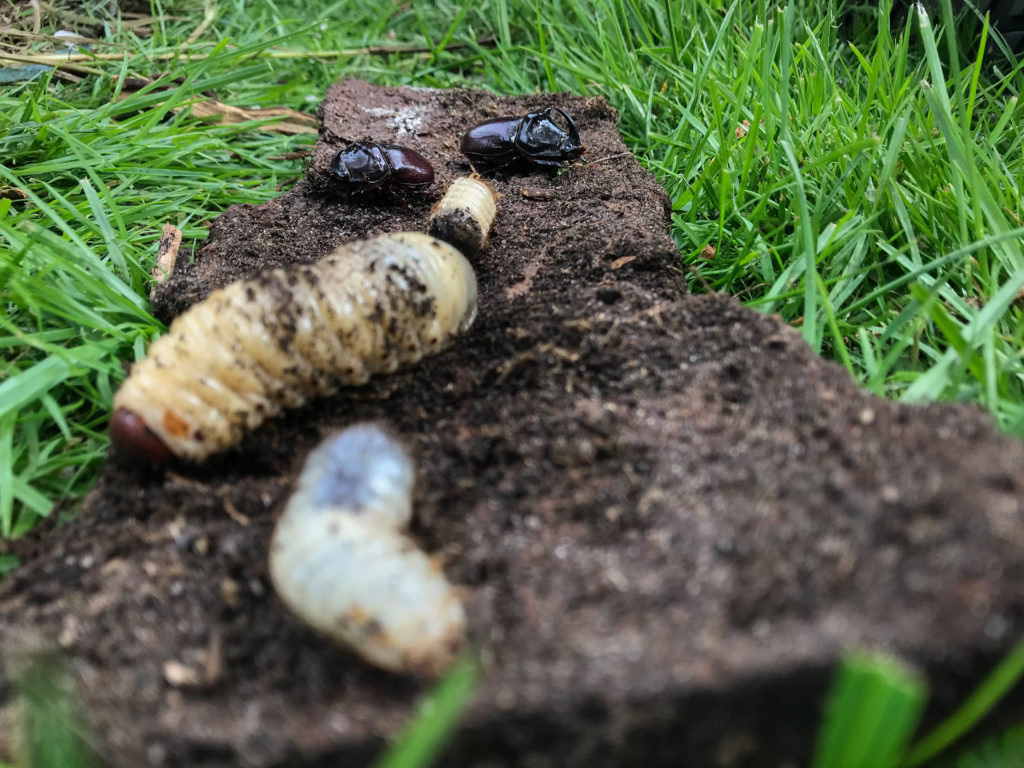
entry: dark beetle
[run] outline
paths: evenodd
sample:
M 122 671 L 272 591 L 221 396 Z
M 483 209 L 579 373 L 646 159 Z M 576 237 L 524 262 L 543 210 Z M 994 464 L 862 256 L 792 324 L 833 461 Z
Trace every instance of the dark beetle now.
M 429 161 L 416 151 L 401 146 L 382 144 L 370 141 L 354 141 L 349 143 L 336 154 L 328 166 L 328 171 L 347 182 L 356 185 L 377 186 L 387 183 L 410 187 L 430 185 L 434 179 L 434 171 Z
M 504 117 L 485 121 L 473 127 L 463 136 L 460 149 L 472 162 L 497 165 L 509 163 L 518 158 L 540 165 L 561 167 L 578 158 L 584 150 L 576 125 L 570 116 L 561 108 L 549 108 L 539 112 L 532 112 L 520 117 Z M 553 109 L 565 119 L 566 130 L 559 126 L 550 118 Z

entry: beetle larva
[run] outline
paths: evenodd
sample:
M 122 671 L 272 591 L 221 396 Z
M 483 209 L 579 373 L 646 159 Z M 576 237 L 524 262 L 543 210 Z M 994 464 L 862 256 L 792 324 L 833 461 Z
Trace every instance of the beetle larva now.
M 439 351 L 472 324 L 477 310 L 477 284 L 471 265 L 454 247 L 422 233 L 397 233 L 345 244 L 314 264 L 274 270 L 225 286 L 177 318 L 166 334 L 152 345 L 146 358 L 135 365 L 114 397 L 111 436 L 122 453 L 156 463 L 173 455 L 198 462 L 238 442 L 245 433 L 284 408 L 301 406 L 308 398 L 332 394 L 341 386 L 364 384 L 372 375 L 390 372 Z
M 469 256 L 485 248 L 492 223 L 496 213 L 495 194 L 487 183 L 475 177 L 462 177 L 454 180 L 442 198 L 433 208 L 429 222 L 429 232 L 439 238 L 451 243 Z
M 436 563 L 400 532 L 411 520 L 411 496 L 415 473 L 411 460 L 398 442 L 373 424 L 359 424 L 329 438 L 310 454 L 272 537 L 269 559 L 270 577 L 280 598 L 293 613 L 314 630 L 350 648 L 375 665 L 391 671 L 436 675 L 451 663 L 463 641 L 465 618 L 461 602 Z

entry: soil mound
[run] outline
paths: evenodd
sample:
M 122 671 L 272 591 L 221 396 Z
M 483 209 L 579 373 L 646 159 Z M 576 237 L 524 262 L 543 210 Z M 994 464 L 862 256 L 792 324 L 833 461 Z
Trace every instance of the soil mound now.
M 364 764 L 402 723 L 422 686 L 372 669 L 299 626 L 269 589 L 265 556 L 272 527 L 307 452 L 327 434 L 358 420 L 379 419 L 405 438 L 419 466 L 414 533 L 427 549 L 441 554 L 448 579 L 464 588 L 473 644 L 481 653 L 485 676 L 444 766 L 776 765 L 808 758 L 830 672 L 843 648 L 868 645 L 900 653 L 932 674 L 934 715 L 955 704 L 1019 634 L 1024 603 L 1024 446 L 998 434 L 986 416 L 971 407 L 904 407 L 861 392 L 840 367 L 815 357 L 795 331 L 724 296 L 684 296 L 679 257 L 670 236 L 667 195 L 626 151 L 607 103 L 560 94 L 511 98 L 481 92 L 381 88 L 347 80 L 331 87 L 322 108 L 323 129 L 308 174 L 293 190 L 264 205 L 233 207 L 217 219 L 198 257 L 159 288 L 155 310 L 168 319 L 219 285 L 269 266 L 316 259 L 346 239 L 425 226 L 431 195 L 347 194 L 320 171 L 346 138 L 407 144 L 435 161 L 438 194 L 448 180 L 469 170 L 457 162 L 459 134 L 482 119 L 558 104 L 576 118 L 591 161 L 559 174 L 511 167 L 487 175 L 502 197 L 489 248 L 476 258 L 481 314 L 473 330 L 446 352 L 413 368 L 274 419 L 229 454 L 203 465 L 149 473 L 110 462 L 78 520 L 20 543 L 25 563 L 0 586 L 0 648 L 27 627 L 59 644 L 71 660 L 106 756 L 114 765 L 273 766 Z

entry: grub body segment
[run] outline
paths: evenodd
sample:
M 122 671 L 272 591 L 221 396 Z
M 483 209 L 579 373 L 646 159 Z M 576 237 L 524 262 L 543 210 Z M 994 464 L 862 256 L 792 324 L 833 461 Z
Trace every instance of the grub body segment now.
M 489 184 L 476 177 L 461 177 L 454 180 L 442 198 L 432 210 L 428 225 L 429 232 L 439 238 L 456 246 L 467 256 L 471 256 L 485 248 L 496 213 L 496 196 Z
M 173 455 L 198 462 L 239 442 L 246 432 L 283 409 L 301 406 L 310 398 L 332 394 L 341 387 L 362 385 L 373 375 L 388 373 L 443 349 L 458 334 L 468 329 L 476 316 L 476 280 L 470 264 L 454 247 L 422 233 L 397 233 L 343 245 L 317 263 L 270 271 L 220 289 L 176 319 L 167 333 L 152 345 L 146 358 L 136 364 L 114 398 L 114 411 L 134 413 L 153 437 L 162 442 Z M 111 431 L 123 453 L 134 453 L 145 441 L 132 420 L 133 431 Z
M 414 466 L 400 444 L 375 425 L 363 423 L 331 437 L 311 453 L 274 532 L 269 557 L 269 572 L 277 593 L 288 609 L 313 630 L 352 650 L 371 663 L 391 671 L 434 676 L 451 664 L 463 642 L 466 621 L 461 601 L 434 561 L 401 531 L 411 518 Z

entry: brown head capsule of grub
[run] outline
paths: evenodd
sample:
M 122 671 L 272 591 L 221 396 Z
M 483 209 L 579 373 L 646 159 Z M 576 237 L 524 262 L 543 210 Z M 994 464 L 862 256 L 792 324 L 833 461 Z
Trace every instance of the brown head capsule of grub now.
M 155 435 L 138 415 L 126 408 L 117 408 L 111 417 L 109 427 L 112 440 L 118 455 L 129 461 L 144 462 L 152 464 L 161 464 L 171 459 L 172 453 L 164 443 Z

